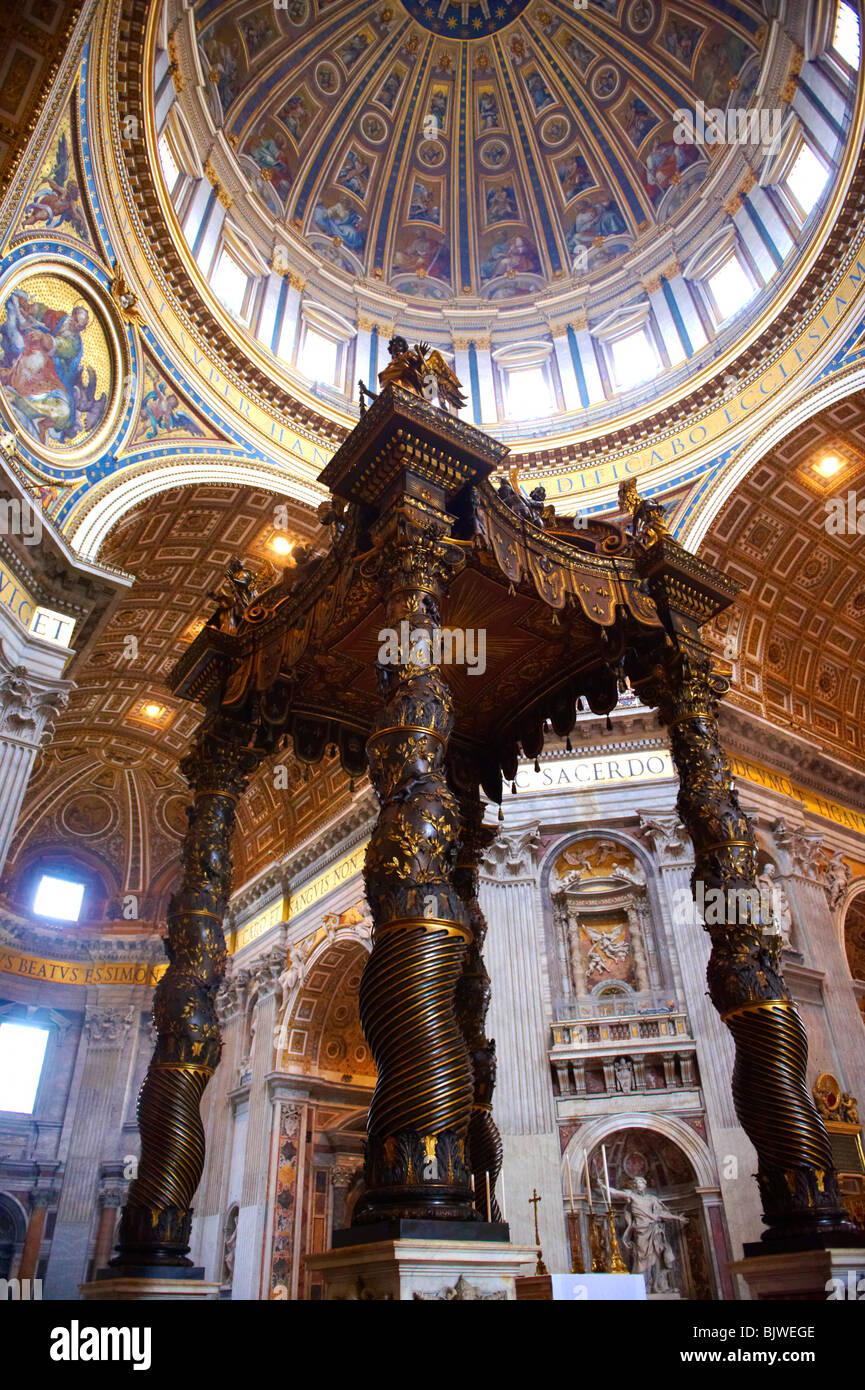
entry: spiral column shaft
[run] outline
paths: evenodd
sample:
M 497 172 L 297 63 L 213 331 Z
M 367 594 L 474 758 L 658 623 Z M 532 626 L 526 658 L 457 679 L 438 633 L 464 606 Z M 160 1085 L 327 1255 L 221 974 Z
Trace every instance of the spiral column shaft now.
M 380 575 L 389 633 L 396 645 L 380 657 L 378 676 L 383 705 L 366 747 L 370 774 L 381 808 L 365 857 L 365 887 L 374 922 L 372 951 L 362 978 L 359 1003 L 362 1026 L 379 1070 L 369 1113 L 364 1195 L 354 1212 L 355 1225 L 402 1217 L 472 1220 L 474 1216 L 466 1160 L 466 1141 L 473 1101 L 472 1069 L 454 1007 L 454 995 L 471 934 L 466 910 L 451 881 L 459 827 L 458 803 L 446 783 L 444 764 L 453 721 L 451 694 L 436 661 L 439 602 L 447 572 L 446 550 L 433 534 L 396 531 L 382 548 Z
M 730 766 L 719 741 L 717 702 L 728 687 L 726 679 L 711 670 L 709 656 L 692 644 L 688 655 L 668 650 L 666 662 L 635 682 L 643 698 L 657 706 L 670 734 L 672 753 L 679 777 L 678 811 L 694 843 L 695 861 L 692 883 L 698 904 L 713 902 L 713 911 L 705 915 L 713 944 L 707 972 L 710 998 L 733 1036 L 736 1052 L 732 1086 L 736 1114 L 758 1154 L 758 1180 L 767 1230 L 763 1240 L 807 1238 L 850 1229 L 841 1201 L 829 1140 L 806 1084 L 807 1040 L 805 1029 L 781 975 L 779 936 L 766 934 L 756 877 L 756 839 L 733 786 Z
M 215 1011 L 215 995 L 225 971 L 226 951 L 222 928 L 231 882 L 231 839 L 237 802 L 259 757 L 248 747 L 251 729 L 214 717 L 205 720 L 192 750 L 180 766 L 194 793 L 182 850 L 183 882 L 169 904 L 166 950 L 170 963 L 154 994 L 155 1050 L 137 1101 L 142 1156 L 121 1217 L 118 1250 L 110 1264 L 120 1268 L 187 1265 L 193 1198 L 203 1172 L 205 1143 L 199 1108 L 202 1094 L 221 1057 L 221 1038 Z
M 456 1011 L 471 1061 L 473 1074 L 473 1102 L 468 1134 L 469 1165 L 473 1176 L 476 1211 L 485 1220 L 487 1216 L 487 1181 L 489 1185 L 489 1216 L 495 1223 L 503 1219 L 496 1196 L 496 1186 L 503 1162 L 502 1140 L 492 1114 L 492 1101 L 496 1076 L 495 1041 L 486 1036 L 485 1023 L 491 997 L 490 980 L 482 955 L 487 924 L 478 900 L 478 872 L 483 853 L 495 837 L 496 831 L 483 825 L 483 808 L 477 791 L 478 777 L 467 768 L 468 778 L 458 776 L 461 769 L 452 768 L 452 781 L 464 784 L 458 790 L 460 813 L 460 847 L 453 878 L 455 887 L 467 909 L 472 935 L 465 954 L 462 973 L 456 989 Z

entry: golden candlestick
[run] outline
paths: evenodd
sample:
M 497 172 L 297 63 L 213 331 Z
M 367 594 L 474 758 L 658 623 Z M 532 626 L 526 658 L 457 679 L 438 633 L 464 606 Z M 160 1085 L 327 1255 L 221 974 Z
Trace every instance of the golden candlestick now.
M 622 1258 L 619 1247 L 614 1224 L 614 1215 L 612 1207 L 608 1207 L 606 1217 L 608 1229 L 609 1263 L 608 1273 L 620 1274 L 629 1272 Z
M 582 1248 L 579 1215 L 576 1211 L 569 1211 L 567 1215 L 569 1230 L 569 1238 L 571 1254 L 571 1273 L 586 1273 Z
M 536 1275 L 547 1275 L 548 1273 L 542 1257 L 538 1223 L 538 1204 L 542 1199 L 533 1187 L 533 1196 L 528 1200 L 534 1209 L 535 1238 L 538 1248 L 538 1256 L 536 1268 Z
M 607 1273 L 602 1237 L 601 1238 L 602 1218 L 590 1211 L 589 1218 L 589 1226 L 591 1257 L 591 1273 Z

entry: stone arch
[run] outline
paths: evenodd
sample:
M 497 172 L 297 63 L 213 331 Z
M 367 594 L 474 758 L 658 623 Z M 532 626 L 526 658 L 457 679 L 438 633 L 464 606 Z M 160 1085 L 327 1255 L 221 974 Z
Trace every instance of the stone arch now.
M 5 1216 L 11 1227 L 13 1239 L 17 1243 L 24 1242 L 28 1221 L 27 1213 L 22 1203 L 12 1194 L 0 1190 L 0 1212 Z
M 640 1177 L 671 1211 L 685 1218 L 684 1224 L 663 1221 L 666 1250 L 663 1262 L 654 1265 L 650 1256 L 645 1267 L 649 1293 L 674 1287 L 690 1298 L 715 1298 L 724 1276 L 717 1257 L 718 1230 L 717 1221 L 720 1187 L 708 1147 L 687 1123 L 674 1116 L 642 1114 L 612 1115 L 584 1126 L 565 1151 L 565 1164 L 576 1141 L 582 1156 L 578 1172 L 566 1171 L 564 1177 L 569 1193 L 576 1186 L 584 1197 L 585 1158 L 606 1145 L 604 1168 L 609 1163 L 610 1187 L 624 1193 Z M 627 1235 L 629 1220 L 626 1198 L 613 1196 L 612 1203 L 619 1242 Z M 599 1194 L 597 1162 L 591 1179 L 594 1215 L 606 1209 L 602 1179 Z M 644 1267 L 633 1264 L 638 1249 L 631 1243 L 630 1257 L 627 1240 L 621 1249 L 633 1272 L 642 1272 Z M 588 1207 L 580 1211 L 588 1235 Z M 629 1160 L 637 1160 L 638 1167 L 629 1166 Z M 640 1136 L 637 1148 L 631 1145 Z
M 346 914 L 327 914 L 312 936 L 312 944 L 285 1003 L 275 1036 L 277 1069 L 301 1070 L 308 1073 L 337 1057 L 322 1057 L 322 1049 L 328 1046 L 327 1029 L 344 1022 L 350 1031 L 359 1026 L 356 989 L 353 984 L 355 969 L 358 974 L 371 947 L 369 925 L 356 909 L 351 909 Z M 347 991 L 354 994 L 354 1011 L 358 1018 L 334 1018 L 334 1008 L 342 1010 L 345 1000 L 337 1005 L 336 996 Z M 370 1070 L 371 1058 L 357 1054 L 353 1062 L 362 1066 L 364 1076 Z M 303 950 L 302 942 L 289 943 L 289 960 L 293 948 Z M 343 921 L 351 916 L 360 920 Z
M 27 1228 L 27 1215 L 23 1206 L 12 1194 L 0 1191 L 0 1279 L 7 1279 L 14 1275 L 20 1256 Z
M 656 1113 L 641 1112 L 628 1115 L 608 1115 L 585 1124 L 569 1141 L 562 1156 L 562 1182 L 566 1185 L 569 1162 L 575 1192 L 583 1189 L 585 1161 L 609 1135 L 625 1129 L 641 1129 L 656 1132 L 676 1145 L 690 1162 L 699 1188 L 720 1192 L 720 1184 L 710 1149 L 691 1126 L 675 1116 Z
M 797 428 L 830 406 L 861 390 L 865 385 L 865 368 L 858 367 L 853 370 L 814 387 L 795 404 L 791 410 L 782 411 L 745 444 L 738 456 L 723 469 L 714 485 L 706 479 L 704 495 L 692 504 L 676 532 L 678 541 L 692 552 L 697 553 L 708 531 L 738 486 L 760 462 L 762 458 Z
M 837 918 L 840 938 L 851 978 L 855 982 L 865 982 L 865 878 L 859 878 L 850 883 L 839 908 Z M 856 992 L 859 1006 L 865 1022 L 865 989 Z
M 613 827 L 591 825 L 581 826 L 558 836 L 545 852 L 541 859 L 538 870 L 541 887 L 547 891 L 554 860 L 565 849 L 583 840 L 602 838 L 619 843 L 638 861 L 645 874 L 648 883 L 654 866 L 651 853 L 644 844 L 635 837 L 635 827 L 629 830 Z
M 300 481 L 262 461 L 233 454 L 221 457 L 212 455 L 180 461 L 173 459 L 150 461 L 138 470 L 127 469 L 120 476 L 114 475 L 95 485 L 82 505 L 64 529 L 72 545 L 82 558 L 96 561 L 103 542 L 114 525 L 137 505 L 149 498 L 176 487 L 190 487 L 208 483 L 255 488 L 314 507 L 324 498 L 325 492 L 312 484 L 315 469 L 309 468 L 309 483 Z

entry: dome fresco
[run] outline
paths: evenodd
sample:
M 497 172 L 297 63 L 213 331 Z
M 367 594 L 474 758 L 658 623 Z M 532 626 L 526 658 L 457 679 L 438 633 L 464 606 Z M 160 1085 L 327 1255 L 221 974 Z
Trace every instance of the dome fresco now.
M 707 150 L 674 141 L 674 114 L 701 101 L 707 106 L 747 105 L 757 86 L 767 34 L 766 16 L 752 4 L 667 6 L 652 0 L 603 0 L 581 10 L 564 3 L 358 5 L 289 0 L 288 6 L 202 3 L 194 10 L 198 45 L 213 122 L 224 129 L 251 186 L 276 219 L 299 231 L 321 257 L 353 276 L 370 276 L 420 299 L 443 301 L 468 293 L 495 301 L 530 296 L 552 282 L 584 276 L 626 257 L 636 241 L 680 215 L 708 178 Z
M 852 173 L 862 123 L 855 67 L 833 53 L 830 13 L 817 3 L 778 7 L 774 0 L 592 0 L 582 9 L 564 0 L 359 4 L 349 0 L 204 0 L 191 7 L 164 0 L 149 27 L 152 127 L 161 162 L 159 200 L 185 271 L 231 344 L 310 412 L 345 427 L 357 414 L 357 381 L 374 385 L 393 332 L 443 350 L 466 389 L 468 417 L 534 454 L 675 408 L 714 376 L 727 392 L 741 358 L 782 313 L 825 246 Z

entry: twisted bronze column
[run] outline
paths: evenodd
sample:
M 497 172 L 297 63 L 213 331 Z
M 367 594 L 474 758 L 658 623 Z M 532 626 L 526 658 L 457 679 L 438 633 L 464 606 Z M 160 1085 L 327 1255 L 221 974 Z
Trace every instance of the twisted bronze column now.
M 364 1196 L 354 1214 L 355 1225 L 396 1218 L 474 1219 L 465 1149 L 473 1098 L 472 1069 L 454 1009 L 454 993 L 471 936 L 468 913 L 452 883 L 459 824 L 457 800 L 446 784 L 445 761 L 453 720 L 451 694 L 436 662 L 439 607 L 449 562 L 449 547 L 431 531 L 422 533 L 399 526 L 381 550 L 379 570 L 386 615 L 378 677 L 383 705 L 367 744 L 370 775 L 380 802 L 380 813 L 366 853 L 365 887 L 374 922 L 372 952 L 363 974 L 359 998 L 361 1022 L 379 1071 L 369 1114 Z
M 669 644 L 660 663 L 648 674 L 633 681 L 644 702 L 656 705 L 670 735 L 672 754 L 679 776 L 678 811 L 694 843 L 695 861 L 692 883 L 696 900 L 713 906 L 705 915 L 713 945 L 707 971 L 710 998 L 735 1040 L 736 1057 L 732 1085 L 736 1114 L 759 1155 L 758 1179 L 767 1227 L 763 1240 L 815 1238 L 834 1230 L 850 1230 L 840 1197 L 829 1140 L 806 1084 L 807 1040 L 804 1027 L 780 971 L 780 937 L 764 934 L 756 882 L 756 842 L 750 822 L 742 810 L 732 782 L 731 769 L 719 741 L 716 706 L 728 687 L 727 679 L 711 671 L 710 655 L 691 642 L 688 654 Z
M 503 1220 L 495 1190 L 503 1159 L 502 1140 L 492 1114 L 492 1101 L 496 1076 L 495 1040 L 486 1037 L 485 1022 L 491 998 L 490 981 L 482 956 L 487 924 L 478 900 L 478 872 L 482 855 L 495 838 L 496 830 L 483 824 L 483 808 L 477 789 L 477 779 L 473 777 L 469 784 L 459 788 L 460 846 L 453 876 L 454 885 L 467 910 L 472 936 L 464 958 L 463 968 L 456 990 L 456 1012 L 472 1064 L 474 1091 L 468 1138 L 469 1166 L 474 1179 L 475 1207 L 482 1219 L 487 1220 L 486 1183 L 488 1177 L 490 1189 L 490 1215 L 493 1223 Z
M 221 1038 L 215 1011 L 215 996 L 225 970 L 226 950 L 222 926 L 231 886 L 231 843 L 236 803 L 261 755 L 250 748 L 252 729 L 212 716 L 203 723 L 193 747 L 179 765 L 194 794 L 182 850 L 182 883 L 169 904 L 166 950 L 170 965 L 155 990 L 153 1010 L 158 1040 L 137 1102 L 142 1151 L 136 1178 L 131 1182 L 120 1225 L 118 1252 L 110 1263 L 114 1267 L 187 1266 L 193 1197 L 204 1169 L 205 1143 L 199 1108 L 201 1096 L 221 1057 Z

